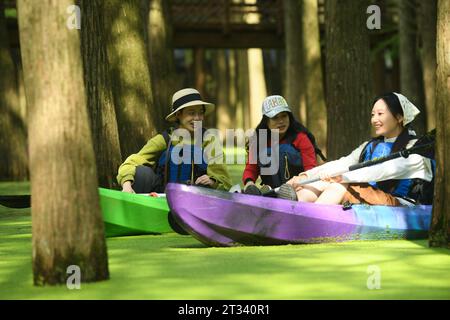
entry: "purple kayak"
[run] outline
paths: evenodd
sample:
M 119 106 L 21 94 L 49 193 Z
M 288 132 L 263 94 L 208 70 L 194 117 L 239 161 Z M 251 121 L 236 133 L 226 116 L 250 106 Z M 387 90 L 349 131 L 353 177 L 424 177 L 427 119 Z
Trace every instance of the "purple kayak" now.
M 295 202 L 287 200 L 219 191 L 206 188 L 169 183 L 166 189 L 168 203 L 175 219 L 185 230 L 200 241 L 210 246 L 263 245 L 334 242 L 353 240 L 416 239 L 427 238 L 431 219 L 431 206 L 397 207 L 383 206 L 354 205 L 349 209 L 344 211 L 342 205 L 322 205 L 310 203 Z

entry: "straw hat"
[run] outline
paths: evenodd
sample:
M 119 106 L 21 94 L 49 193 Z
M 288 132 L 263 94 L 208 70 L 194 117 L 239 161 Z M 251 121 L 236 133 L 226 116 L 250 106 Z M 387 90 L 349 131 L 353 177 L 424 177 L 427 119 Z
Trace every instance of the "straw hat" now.
M 205 106 L 205 115 L 211 112 L 214 108 L 214 104 L 203 101 L 201 96 L 199 92 L 195 89 L 189 88 L 185 88 L 174 93 L 172 100 L 171 112 L 166 118 L 166 120 L 171 122 L 176 121 L 176 113 L 184 108 L 191 106 Z

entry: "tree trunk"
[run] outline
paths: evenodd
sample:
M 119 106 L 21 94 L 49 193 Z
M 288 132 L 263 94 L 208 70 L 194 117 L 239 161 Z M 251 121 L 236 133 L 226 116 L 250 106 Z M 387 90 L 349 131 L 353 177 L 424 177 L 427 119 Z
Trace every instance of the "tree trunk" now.
M 157 119 L 154 110 L 150 73 L 148 63 L 148 53 L 145 38 L 146 31 L 145 18 L 145 0 L 112 0 L 105 2 L 104 12 L 107 34 L 107 54 L 111 72 L 112 88 L 119 132 L 121 151 L 122 156 L 126 157 L 140 150 L 150 137 L 157 133 L 155 123 L 162 120 Z
M 217 94 L 214 92 L 210 95 L 207 89 L 207 76 L 208 76 L 206 68 L 206 53 L 204 48 L 196 48 L 193 50 L 194 60 L 195 88 L 199 91 L 203 99 L 208 102 L 211 100 L 211 95 Z M 208 128 L 212 128 L 216 127 L 216 109 L 205 117 L 204 124 L 203 122 L 204 127 Z
M 420 34 L 421 50 L 421 57 L 423 73 L 423 85 L 424 87 L 427 125 L 427 130 L 435 129 L 436 123 L 435 96 L 436 90 L 436 30 L 437 8 L 437 4 L 436 0 L 430 0 L 428 1 L 420 1 L 419 6 L 419 12 L 418 21 Z
M 315 135 L 317 143 L 322 150 L 326 155 L 327 121 L 327 114 L 324 94 L 322 69 L 319 26 L 318 7 L 317 0 L 308 0 L 304 1 L 300 1 L 302 5 L 301 7 L 302 17 L 301 16 L 303 34 L 302 38 L 303 44 L 303 75 L 306 109 L 308 129 Z
M 424 98 L 422 78 L 422 72 L 418 55 L 417 38 L 417 28 L 415 8 L 415 2 L 410 0 L 399 0 L 399 47 L 400 65 L 401 93 L 403 94 L 421 110 L 421 114 L 414 121 L 413 126 L 416 130 L 418 134 L 423 134 L 426 130 L 426 110 L 424 106 Z
M 70 266 L 74 265 L 79 267 L 81 272 L 81 281 L 86 282 L 108 279 L 107 254 L 104 233 L 104 225 L 100 211 L 95 160 L 90 131 L 83 80 L 79 33 L 76 29 L 70 29 L 65 25 L 69 16 L 66 10 L 73 2 L 69 0 L 18 0 L 18 12 L 21 48 L 28 108 L 32 211 L 33 269 L 35 285 L 66 283 Z
M 450 148 L 449 144 L 450 138 L 450 111 L 448 107 L 450 104 L 450 58 L 449 54 L 450 50 L 450 2 L 447 0 L 438 0 L 437 33 L 437 74 L 436 91 L 437 131 L 436 152 L 437 171 L 435 177 L 435 188 L 432 220 L 431 224 L 429 245 L 432 247 L 445 247 L 450 248 Z
M 248 61 L 249 71 L 248 69 L 249 78 L 250 106 L 249 104 L 250 114 L 250 128 L 256 128 L 260 121 L 262 116 L 261 109 L 262 111 L 262 101 L 267 97 L 266 85 L 264 75 L 264 69 L 263 62 L 262 49 L 252 48 L 248 50 Z
M 327 0 L 325 9 L 326 15 L 326 91 L 328 117 L 327 124 L 327 151 L 329 160 L 348 154 L 358 145 L 370 137 L 370 120 L 372 92 L 371 81 L 371 71 L 368 30 L 366 26 L 366 11 L 369 1 L 339 0 Z
M 156 122 L 158 131 L 162 131 L 165 127 L 164 122 L 159 120 L 164 118 L 169 112 L 170 108 L 172 95 L 179 88 L 175 88 L 175 73 L 174 56 L 172 40 L 173 35 L 170 18 L 169 4 L 167 0 L 150 0 L 149 19 L 148 25 L 149 47 L 149 60 L 151 72 L 152 85 L 155 108 L 155 116 L 158 121 Z
M 95 0 L 81 0 L 81 8 L 83 19 L 83 25 L 81 31 L 81 39 L 84 73 L 84 79 L 86 88 L 88 109 L 98 172 L 99 185 L 106 188 L 112 188 L 117 185 L 116 178 L 117 170 L 122 161 L 117 124 L 111 85 L 110 73 L 106 53 L 106 45 L 104 24 L 103 5 L 103 1 Z
M 285 49 L 286 53 L 285 74 L 286 78 L 285 97 L 288 103 L 291 107 L 294 113 L 298 115 L 301 122 L 306 125 L 307 118 L 306 113 L 306 103 L 302 80 L 303 73 L 302 38 L 301 30 L 302 26 L 300 8 L 300 2 L 297 0 L 287 0 L 283 2 L 285 35 Z
M 27 142 L 26 131 L 26 124 L 22 113 L 19 92 L 18 74 L 12 58 L 10 45 L 3 5 L 4 4 L 0 3 L 0 68 L 1 72 L 0 81 L 0 174 L 0 180 L 26 180 L 28 176 Z
M 237 61 L 237 93 L 238 99 L 236 109 L 238 125 L 240 124 L 246 130 L 250 128 L 250 116 L 249 89 L 249 77 L 248 54 L 246 49 L 236 49 Z
M 229 128 L 243 128 L 239 124 L 238 120 L 239 116 L 237 113 L 237 85 L 236 76 L 237 78 L 236 72 L 237 68 L 236 61 L 236 50 L 228 50 L 228 69 L 227 67 L 228 73 L 228 87 L 229 95 L 228 99 L 229 103 L 229 108 L 231 112 L 231 119 L 232 123 L 231 123 Z
M 214 77 L 217 83 L 216 90 L 216 107 L 217 123 L 217 127 L 222 133 L 225 138 L 225 130 L 231 127 L 232 123 L 232 111 L 229 104 L 229 92 L 228 73 L 227 58 L 226 51 L 222 49 L 217 50 L 214 61 L 215 68 Z

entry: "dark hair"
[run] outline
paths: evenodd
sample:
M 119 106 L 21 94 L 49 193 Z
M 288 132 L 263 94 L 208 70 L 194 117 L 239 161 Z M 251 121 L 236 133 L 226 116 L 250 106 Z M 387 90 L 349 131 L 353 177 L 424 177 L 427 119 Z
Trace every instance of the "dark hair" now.
M 296 137 L 299 132 L 305 132 L 308 130 L 301 123 L 297 121 L 291 112 L 287 112 L 289 117 L 289 126 L 285 136 L 286 139 L 291 142 L 295 140 Z M 267 129 L 267 142 L 270 140 L 271 136 L 271 131 L 268 126 L 269 117 L 268 117 L 264 115 L 260 122 L 257 126 L 256 129 L 256 134 L 259 142 L 260 136 L 260 129 Z
M 373 104 L 374 105 L 377 101 L 381 99 L 385 102 L 388 107 L 389 110 L 394 117 L 396 117 L 399 115 L 403 116 L 404 114 L 399 100 L 397 96 L 397 95 L 392 92 L 391 92 L 379 96 L 374 99 Z

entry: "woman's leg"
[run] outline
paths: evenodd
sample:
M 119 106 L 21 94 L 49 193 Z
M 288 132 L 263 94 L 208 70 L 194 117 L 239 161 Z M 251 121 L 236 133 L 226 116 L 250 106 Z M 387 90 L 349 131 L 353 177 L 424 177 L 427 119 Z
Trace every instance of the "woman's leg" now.
M 347 191 L 348 185 L 349 184 L 334 183 L 330 183 L 320 195 L 315 202 L 315 203 L 324 204 L 340 204 L 342 201 Z
M 319 197 L 322 193 L 330 184 L 329 182 L 322 181 L 318 181 L 304 186 L 301 190 L 297 192 L 297 195 L 298 201 L 303 202 L 315 202 Z
M 162 185 L 161 178 L 154 172 L 152 168 L 145 166 L 137 166 L 136 169 L 135 178 L 134 182 L 132 186 L 133 190 L 137 193 L 161 192 Z

